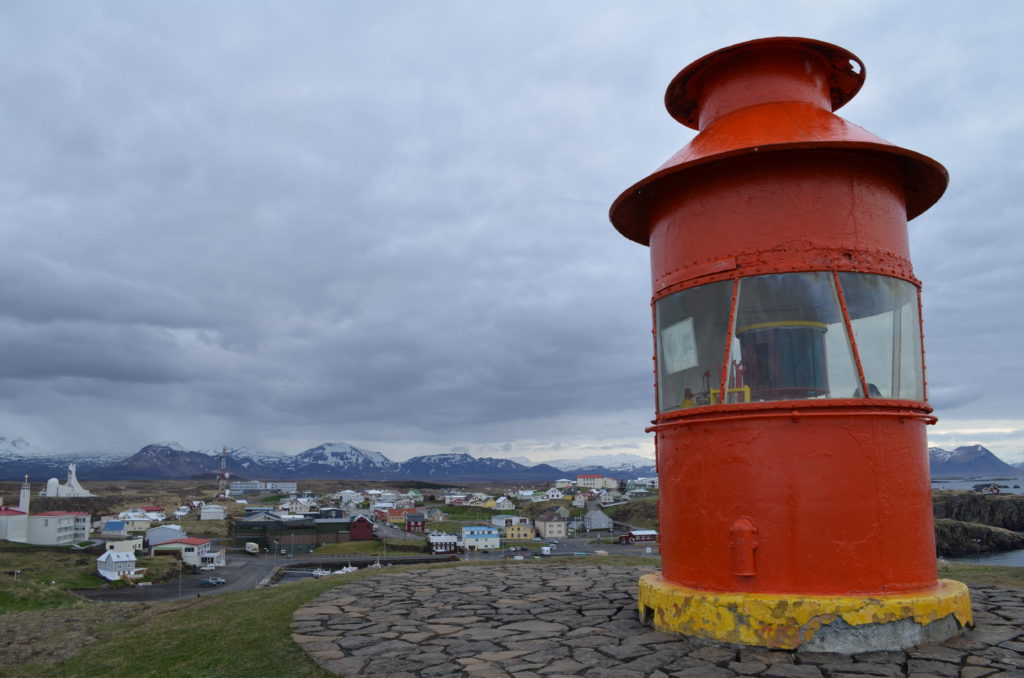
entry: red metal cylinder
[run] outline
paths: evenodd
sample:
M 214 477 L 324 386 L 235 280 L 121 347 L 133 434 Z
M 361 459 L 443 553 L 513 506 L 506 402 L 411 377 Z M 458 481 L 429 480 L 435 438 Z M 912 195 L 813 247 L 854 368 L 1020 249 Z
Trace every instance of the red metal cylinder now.
M 946 188 L 946 171 L 932 159 L 892 145 L 833 114 L 861 88 L 865 68 L 855 56 L 836 46 L 800 38 L 772 38 L 737 45 L 706 56 L 682 71 L 670 86 L 665 100 L 672 116 L 701 133 L 660 169 L 622 194 L 612 207 L 611 220 L 626 237 L 650 246 L 658 381 L 657 439 L 663 577 L 671 583 L 708 591 L 841 595 L 922 591 L 937 585 L 925 425 L 933 421 L 925 394 L 917 282 L 910 261 L 906 222 L 932 205 Z

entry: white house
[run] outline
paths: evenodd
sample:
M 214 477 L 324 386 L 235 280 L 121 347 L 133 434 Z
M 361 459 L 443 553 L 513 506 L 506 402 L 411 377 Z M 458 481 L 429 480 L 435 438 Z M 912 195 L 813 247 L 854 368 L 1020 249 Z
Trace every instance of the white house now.
M 124 538 L 110 539 L 105 542 L 106 551 L 112 551 L 130 553 L 134 554 L 137 551 L 141 552 L 143 549 L 143 540 L 142 536 L 134 536 Z
M 618 487 L 618 480 L 614 478 L 608 477 L 598 474 L 583 474 L 577 476 L 576 482 L 578 487 L 593 489 L 599 489 L 606 488 L 610 489 Z
M 506 511 L 515 510 L 515 506 L 509 498 L 505 496 L 503 496 L 496 499 L 492 510 L 499 510 Z
M 530 521 L 528 517 L 522 516 L 506 514 L 492 516 L 491 521 L 494 526 L 501 528 L 513 525 L 529 525 Z
M 588 500 L 587 494 L 583 492 L 579 492 L 574 495 L 572 502 L 573 507 L 578 508 L 584 508 Z
M 97 571 L 100 576 L 110 581 L 114 581 L 125 578 L 133 578 L 137 576 L 136 559 L 134 553 L 114 550 L 107 550 L 97 560 Z
M 552 487 L 542 493 L 535 494 L 530 498 L 534 503 L 538 503 L 544 501 L 558 500 L 563 499 L 563 494 L 559 489 Z
M 71 545 L 89 539 L 90 517 L 88 513 L 80 512 L 54 511 L 49 511 L 28 516 L 27 543 L 42 545 Z
M 151 546 L 151 555 L 159 555 L 177 552 L 181 560 L 186 564 L 198 567 L 205 565 L 223 566 L 225 562 L 225 550 L 211 551 L 212 541 L 205 539 L 191 537 L 171 541 L 155 546 Z
M 456 553 L 458 549 L 458 538 L 456 535 L 434 532 L 428 536 L 428 540 L 432 554 Z
M 181 525 L 171 524 L 154 527 L 148 529 L 145 534 L 146 543 L 150 546 L 155 546 L 167 542 L 186 538 L 187 534 Z
M 226 519 L 227 515 L 226 507 L 222 505 L 212 504 L 205 504 L 201 509 L 200 520 L 221 520 Z
M 363 499 L 362 494 L 353 490 L 346 490 L 339 491 L 334 497 L 343 503 L 353 503 L 357 504 L 362 503 Z
M 317 500 L 311 497 L 292 497 L 280 503 L 278 507 L 282 510 L 294 513 L 300 513 L 313 512 L 319 509 Z
M 588 530 L 611 530 L 613 527 L 613 520 L 606 514 L 599 510 L 595 510 L 588 511 L 583 520 L 583 525 Z
M 498 528 L 493 526 L 472 525 L 472 526 L 462 526 L 462 541 L 464 549 L 468 551 L 491 549 L 496 549 L 500 548 L 500 534 Z
M 27 539 L 27 513 L 4 506 L 0 508 L 0 539 L 15 542 L 25 543 Z
M 549 539 L 554 538 L 565 538 L 567 535 L 567 519 L 553 508 L 536 517 L 535 522 L 537 533 L 543 538 Z

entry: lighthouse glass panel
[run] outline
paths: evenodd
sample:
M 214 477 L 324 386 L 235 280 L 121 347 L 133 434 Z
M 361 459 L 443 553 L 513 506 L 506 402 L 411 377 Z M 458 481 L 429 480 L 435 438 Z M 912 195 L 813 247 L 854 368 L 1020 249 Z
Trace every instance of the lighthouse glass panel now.
M 924 401 L 922 352 L 917 287 L 907 281 L 880 275 L 852 273 L 840 273 L 840 282 L 851 320 L 851 324 L 868 388 L 868 397 Z M 862 397 L 861 390 L 857 389 L 853 397 Z
M 713 390 L 719 387 L 726 343 L 733 281 L 723 281 L 675 293 L 658 300 L 655 305 L 659 412 L 669 411 L 709 404 Z
M 748 277 L 740 281 L 735 322 L 729 358 L 729 376 L 726 403 L 851 397 L 859 382 L 832 274 L 825 272 L 810 272 Z

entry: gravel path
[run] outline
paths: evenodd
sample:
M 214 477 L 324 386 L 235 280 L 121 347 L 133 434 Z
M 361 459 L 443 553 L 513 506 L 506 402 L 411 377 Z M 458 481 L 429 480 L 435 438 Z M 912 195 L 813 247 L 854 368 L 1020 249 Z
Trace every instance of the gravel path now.
M 722 678 L 757 675 L 767 678 L 885 678 L 937 676 L 947 678 L 1024 678 L 1024 591 L 992 586 L 972 586 L 977 628 L 939 646 L 920 647 L 904 652 L 880 652 L 849 656 L 823 653 L 775 652 L 708 645 L 650 630 L 637 621 L 636 599 L 637 579 L 655 568 L 607 566 L 540 566 L 518 565 L 421 569 L 359 580 L 326 592 L 293 613 L 293 639 L 326 670 L 347 677 L 432 678 L 436 676 L 547 678 L 582 676 L 590 678 Z

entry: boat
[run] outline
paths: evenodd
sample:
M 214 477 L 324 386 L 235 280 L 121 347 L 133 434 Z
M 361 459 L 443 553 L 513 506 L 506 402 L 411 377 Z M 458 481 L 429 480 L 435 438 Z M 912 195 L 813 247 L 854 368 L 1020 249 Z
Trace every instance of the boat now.
M 312 571 L 312 575 L 314 578 L 318 578 L 332 574 L 331 570 L 326 570 L 318 567 Z

